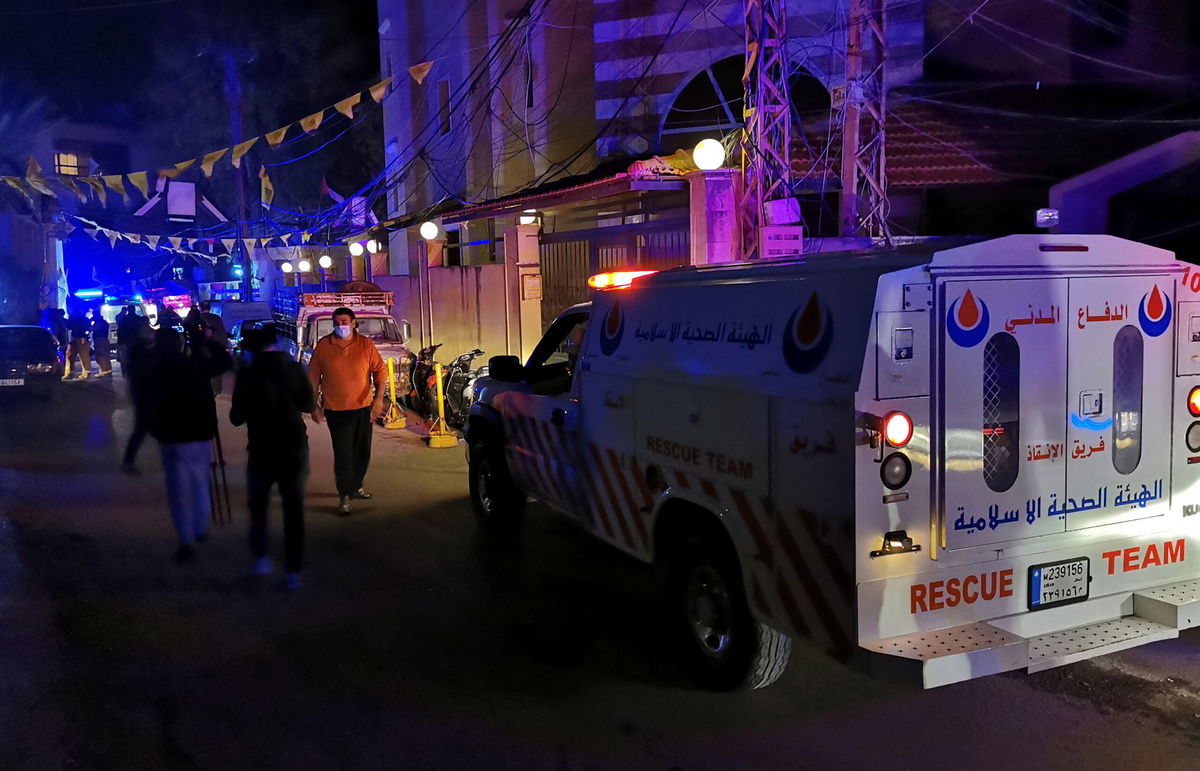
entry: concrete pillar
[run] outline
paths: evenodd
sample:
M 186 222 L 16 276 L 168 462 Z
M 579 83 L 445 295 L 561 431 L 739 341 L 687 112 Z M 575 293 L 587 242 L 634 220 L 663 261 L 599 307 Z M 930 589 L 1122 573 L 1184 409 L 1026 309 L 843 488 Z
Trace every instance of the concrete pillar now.
M 699 265 L 739 261 L 741 245 L 738 229 L 737 204 L 738 171 L 733 169 L 720 169 L 708 171 L 694 171 L 684 175 L 689 184 L 690 200 L 690 231 L 691 265 Z
M 523 362 L 527 359 L 542 335 L 541 304 L 542 293 L 539 242 L 540 226 L 535 224 L 514 226 L 504 230 L 505 266 L 505 288 L 508 354 L 517 355 Z

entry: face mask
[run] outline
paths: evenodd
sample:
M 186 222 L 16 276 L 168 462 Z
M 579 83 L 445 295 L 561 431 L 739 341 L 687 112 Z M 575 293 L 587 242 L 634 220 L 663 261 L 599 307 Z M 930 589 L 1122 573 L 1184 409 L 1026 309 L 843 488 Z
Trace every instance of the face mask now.
M 334 326 L 334 333 L 340 338 L 344 339 L 349 337 L 352 332 L 352 328 L 348 326 Z

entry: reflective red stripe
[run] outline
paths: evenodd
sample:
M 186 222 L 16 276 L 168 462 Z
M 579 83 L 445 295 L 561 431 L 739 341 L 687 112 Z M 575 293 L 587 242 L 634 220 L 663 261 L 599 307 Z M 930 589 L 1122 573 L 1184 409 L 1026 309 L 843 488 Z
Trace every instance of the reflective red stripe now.
M 711 481 L 705 479 L 701 481 L 701 488 L 709 497 L 715 500 L 719 497 L 715 487 Z
M 640 465 L 637 459 L 631 457 L 630 462 L 636 484 L 642 495 L 645 507 L 652 507 L 654 499 L 646 481 Z
M 690 484 L 686 476 L 681 472 L 675 470 L 674 475 L 679 486 L 685 489 L 690 488 Z
M 612 504 L 612 508 L 616 521 L 620 528 L 622 536 L 627 546 L 633 549 L 633 543 L 628 526 L 604 469 L 603 463 L 596 445 L 589 445 L 596 473 L 601 481 L 607 494 L 608 501 Z
M 731 490 L 731 495 L 736 506 L 744 521 L 757 548 L 762 555 L 768 567 L 773 566 L 773 556 L 769 542 L 757 519 L 745 494 L 737 490 Z
M 840 651 L 849 647 L 848 635 L 837 615 L 832 608 L 818 581 L 811 571 L 807 562 L 801 553 L 791 533 L 781 520 L 778 529 L 781 544 L 789 563 L 809 598 L 822 624 L 831 635 L 834 648 Z
M 613 473 L 627 503 L 630 516 L 639 535 L 641 548 L 645 548 L 648 543 L 648 537 L 641 513 L 626 481 L 624 472 L 617 453 L 610 448 L 607 453 Z

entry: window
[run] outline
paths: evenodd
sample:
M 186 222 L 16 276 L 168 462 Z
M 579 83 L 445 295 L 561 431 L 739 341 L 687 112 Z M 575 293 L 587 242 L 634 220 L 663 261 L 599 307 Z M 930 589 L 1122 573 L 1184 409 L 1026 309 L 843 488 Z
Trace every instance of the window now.
M 998 333 L 989 339 L 984 350 L 982 414 L 983 421 L 983 471 L 986 485 L 995 492 L 1006 492 L 1015 482 L 1019 471 L 1020 353 L 1016 339 L 1008 333 Z
M 87 176 L 90 171 L 90 159 L 86 154 L 78 152 L 55 152 L 54 157 L 55 172 L 59 174 L 73 176 Z
M 559 319 L 548 330 L 531 355 L 526 368 L 526 378 L 536 394 L 545 395 L 558 395 L 569 391 L 578 359 L 582 351 L 588 320 L 588 314 L 578 314 Z
M 1122 475 L 1128 475 L 1136 469 L 1140 461 L 1141 445 L 1141 418 L 1143 394 L 1143 380 L 1144 348 L 1142 334 L 1136 326 L 1126 325 L 1120 329 L 1114 339 L 1113 348 L 1113 394 L 1112 459 L 1115 470 Z
M 396 323 L 392 318 L 372 317 L 358 317 L 356 331 L 360 334 L 375 341 L 390 342 L 400 342 L 401 338 Z M 332 333 L 333 323 L 331 318 L 322 318 L 317 321 L 316 336 L 313 342 Z
M 450 97 L 449 83 L 446 79 L 438 82 L 439 113 L 440 119 L 440 125 L 439 134 L 444 135 L 450 133 L 452 127 L 451 122 Z

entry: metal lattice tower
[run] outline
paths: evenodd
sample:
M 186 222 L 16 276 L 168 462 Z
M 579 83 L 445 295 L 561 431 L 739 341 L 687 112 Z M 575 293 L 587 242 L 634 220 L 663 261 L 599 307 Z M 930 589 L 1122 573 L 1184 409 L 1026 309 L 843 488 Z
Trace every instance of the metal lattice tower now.
M 739 213 L 744 259 L 753 260 L 760 256 L 760 228 L 766 223 L 765 202 L 789 196 L 790 163 L 789 159 L 790 119 L 788 84 L 788 65 L 784 48 L 786 33 L 786 0 L 745 0 L 746 63 L 742 81 L 744 89 L 744 129 L 741 146 L 742 154 L 743 188 Z
M 884 25 L 884 0 L 852 0 L 847 39 L 847 58 L 842 156 L 840 229 L 843 236 L 868 235 L 889 241 L 885 143 L 886 87 L 884 77 L 887 46 Z

